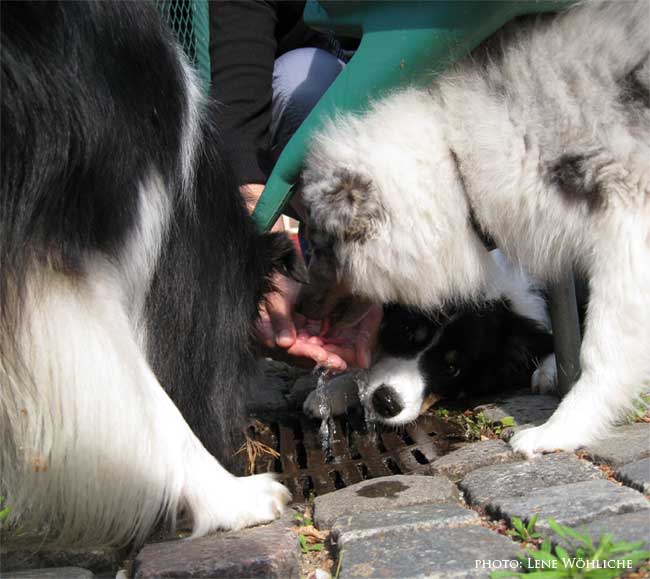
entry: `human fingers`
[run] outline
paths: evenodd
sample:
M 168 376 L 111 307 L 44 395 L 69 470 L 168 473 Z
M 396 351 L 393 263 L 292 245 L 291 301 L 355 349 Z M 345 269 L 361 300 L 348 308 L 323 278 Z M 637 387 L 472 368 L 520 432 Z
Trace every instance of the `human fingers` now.
M 295 293 L 292 284 L 293 280 L 290 280 L 284 276 L 276 275 L 273 280 L 277 290 L 268 295 L 266 299 L 266 308 L 271 324 L 274 336 L 275 343 L 282 348 L 288 348 L 296 341 L 296 329 L 293 317 L 293 308 L 295 297 Z
M 348 365 L 358 365 L 355 348 L 353 344 L 347 343 L 341 345 L 337 344 L 326 343 L 323 348 L 331 354 L 336 356 L 344 361 Z
M 260 309 L 256 322 L 255 327 L 258 342 L 267 348 L 273 348 L 275 345 L 275 337 L 272 324 L 264 305 Z
M 334 371 L 342 371 L 347 368 L 347 364 L 344 358 L 341 357 L 340 352 L 332 351 L 321 346 L 302 341 L 296 341 L 292 346 L 287 349 L 287 353 L 293 356 L 313 359 L 319 365 Z

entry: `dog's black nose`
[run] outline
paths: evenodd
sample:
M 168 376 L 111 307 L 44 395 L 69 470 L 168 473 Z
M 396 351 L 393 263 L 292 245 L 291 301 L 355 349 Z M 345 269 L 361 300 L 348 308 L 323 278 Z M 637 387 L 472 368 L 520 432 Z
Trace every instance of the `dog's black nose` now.
M 386 385 L 382 385 L 373 393 L 371 402 L 374 410 L 381 416 L 385 418 L 391 418 L 397 415 L 402 411 L 403 407 L 397 395 L 393 389 Z

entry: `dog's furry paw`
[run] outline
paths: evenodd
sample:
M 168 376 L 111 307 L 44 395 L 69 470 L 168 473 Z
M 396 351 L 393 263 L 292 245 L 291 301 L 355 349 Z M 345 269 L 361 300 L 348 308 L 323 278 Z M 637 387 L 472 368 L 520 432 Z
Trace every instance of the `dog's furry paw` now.
M 291 499 L 291 494 L 282 484 L 276 481 L 274 475 L 269 473 L 238 478 L 226 473 L 226 477 L 218 480 L 212 485 L 203 489 L 200 497 L 194 496 L 191 505 L 194 517 L 193 537 L 197 537 L 216 530 L 234 530 L 270 522 L 280 516 Z
M 270 522 L 280 516 L 291 499 L 291 494 L 285 486 L 275 480 L 274 474 L 266 473 L 236 479 L 236 485 L 240 488 L 236 492 L 236 501 L 238 501 L 240 510 L 237 514 L 232 528 L 236 529 Z
M 553 354 L 547 356 L 531 376 L 531 389 L 534 394 L 555 394 L 557 391 L 557 369 L 555 357 Z
M 585 445 L 588 441 L 573 429 L 548 422 L 546 424 L 519 432 L 512 437 L 510 443 L 514 450 L 522 453 L 529 458 L 545 452 L 552 452 L 557 450 L 572 451 L 580 447 Z

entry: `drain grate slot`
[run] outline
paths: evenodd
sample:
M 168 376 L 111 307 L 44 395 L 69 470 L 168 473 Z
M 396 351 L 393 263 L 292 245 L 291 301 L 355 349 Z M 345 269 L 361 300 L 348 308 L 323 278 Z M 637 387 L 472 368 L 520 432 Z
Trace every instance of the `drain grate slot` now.
M 419 449 L 415 449 L 410 452 L 419 464 L 427 464 L 430 462 L 425 456 Z
M 321 442 L 320 423 L 300 415 L 282 419 L 255 433 L 255 438 L 280 452 L 280 459 L 259 458 L 255 466 L 257 472 L 275 471 L 292 493 L 296 501 L 306 500 L 311 495 L 321 495 L 368 479 L 396 474 L 426 473 L 429 469 L 429 463 L 442 454 L 441 449 L 449 449 L 445 439 L 445 425 L 435 417 L 423 416 L 415 422 L 398 431 L 375 425 L 368 426 L 362 421 L 338 417 L 330 422 L 330 448 L 324 452 Z
M 396 475 L 400 474 L 404 474 L 403 473 L 399 466 L 391 457 L 385 459 L 385 463 L 387 468 L 392 472 L 390 473 Z

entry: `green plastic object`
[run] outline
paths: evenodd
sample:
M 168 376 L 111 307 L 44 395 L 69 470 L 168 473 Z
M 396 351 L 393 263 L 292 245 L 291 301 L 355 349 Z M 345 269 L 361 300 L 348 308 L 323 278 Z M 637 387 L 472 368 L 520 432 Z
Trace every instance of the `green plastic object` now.
M 311 135 L 337 111 L 363 111 L 371 100 L 396 87 L 427 83 L 457 60 L 465 55 L 511 19 L 522 14 L 557 11 L 571 4 L 576 0 L 526 0 L 522 1 L 460 0 L 417 1 L 381 0 L 344 1 L 336 0 L 307 0 L 303 18 L 310 26 L 344 36 L 361 37 L 359 49 L 290 140 L 277 162 L 252 216 L 262 230 L 266 231 L 274 224 L 291 195 L 291 189 L 299 173 Z

